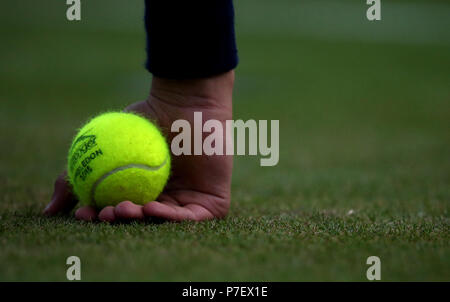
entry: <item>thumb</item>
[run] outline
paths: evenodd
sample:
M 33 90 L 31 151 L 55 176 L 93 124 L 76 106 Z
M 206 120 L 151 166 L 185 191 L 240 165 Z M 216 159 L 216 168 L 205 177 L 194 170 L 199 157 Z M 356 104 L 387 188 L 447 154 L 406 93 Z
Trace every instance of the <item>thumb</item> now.
M 44 208 L 43 214 L 50 216 L 55 215 L 59 213 L 66 213 L 72 210 L 78 202 L 78 201 L 74 194 L 73 194 L 70 186 L 66 179 L 67 173 L 65 170 L 61 175 L 59 175 L 55 182 L 54 187 L 54 191 L 50 203 Z

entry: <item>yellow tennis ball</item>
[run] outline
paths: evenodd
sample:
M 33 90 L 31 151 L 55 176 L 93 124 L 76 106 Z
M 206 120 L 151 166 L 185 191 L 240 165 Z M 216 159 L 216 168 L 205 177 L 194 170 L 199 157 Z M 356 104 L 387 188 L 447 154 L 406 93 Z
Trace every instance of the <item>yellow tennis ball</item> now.
M 67 168 L 69 181 L 73 187 L 74 192 L 83 205 L 92 205 L 98 208 L 102 208 L 109 205 L 115 205 L 122 201 L 128 200 L 138 204 L 143 204 L 155 200 L 162 191 L 169 177 L 171 161 L 169 147 L 164 137 L 156 126 L 146 119 L 135 114 L 118 112 L 112 112 L 97 116 L 83 126 L 75 137 L 69 151 Z

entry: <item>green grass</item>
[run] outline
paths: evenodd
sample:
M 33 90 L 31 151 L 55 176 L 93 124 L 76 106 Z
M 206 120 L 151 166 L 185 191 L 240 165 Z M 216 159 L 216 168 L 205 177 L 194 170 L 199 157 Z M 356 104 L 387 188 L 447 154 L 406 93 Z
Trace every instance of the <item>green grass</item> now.
M 0 51 L 0 121 L 2 146 L 0 153 L 0 280 L 65 280 L 66 258 L 73 255 L 81 257 L 83 281 L 121 280 L 152 281 L 313 281 L 365 281 L 367 256 L 375 255 L 381 257 L 383 281 L 450 280 L 449 214 L 450 188 L 450 85 L 450 35 L 446 19 L 438 17 L 450 11 L 445 1 L 425 2 L 394 1 L 383 6 L 383 23 L 375 24 L 364 20 L 365 6 L 359 1 L 326 2 L 264 1 L 240 1 L 236 3 L 238 41 L 241 61 L 236 73 L 234 119 L 280 119 L 280 163 L 275 167 L 259 167 L 259 157 L 236 157 L 232 184 L 233 194 L 230 216 L 224 220 L 195 223 L 137 223 L 112 225 L 80 222 L 71 217 L 44 218 L 39 214 L 51 196 L 54 177 L 64 168 L 66 151 L 76 127 L 90 116 L 108 109 L 119 109 L 132 102 L 147 97 L 150 75 L 144 70 L 145 50 L 141 0 L 134 6 L 125 6 L 122 1 L 98 1 L 86 3 L 82 23 L 65 22 L 65 6 L 62 1 L 48 0 L 38 2 L 21 0 L 4 3 L 0 12 Z M 303 17 L 294 20 L 297 11 Z

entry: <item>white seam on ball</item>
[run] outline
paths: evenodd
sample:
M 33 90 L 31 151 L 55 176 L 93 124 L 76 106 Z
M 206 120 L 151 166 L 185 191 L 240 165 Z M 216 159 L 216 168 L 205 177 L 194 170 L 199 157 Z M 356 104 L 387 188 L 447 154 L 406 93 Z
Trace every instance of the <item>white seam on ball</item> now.
M 118 167 L 110 171 L 109 171 L 103 175 L 98 179 L 96 181 L 92 187 L 90 196 L 91 202 L 94 206 L 97 206 L 94 198 L 96 189 L 101 183 L 104 180 L 109 176 L 121 171 L 132 168 L 137 168 L 146 170 L 151 171 L 155 171 L 161 169 L 167 163 L 169 156 L 166 156 L 166 157 L 162 163 L 158 166 L 152 167 L 154 166 L 150 166 L 143 164 L 129 164 L 124 166 Z

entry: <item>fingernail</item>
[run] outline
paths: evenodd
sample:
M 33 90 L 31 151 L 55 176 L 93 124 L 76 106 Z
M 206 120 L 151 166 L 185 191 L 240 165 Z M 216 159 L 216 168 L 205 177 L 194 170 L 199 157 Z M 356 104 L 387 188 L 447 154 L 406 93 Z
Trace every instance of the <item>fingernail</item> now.
M 47 204 L 48 205 L 44 208 L 43 212 L 46 213 L 48 209 L 49 209 L 53 202 L 52 200 L 51 202 Z

